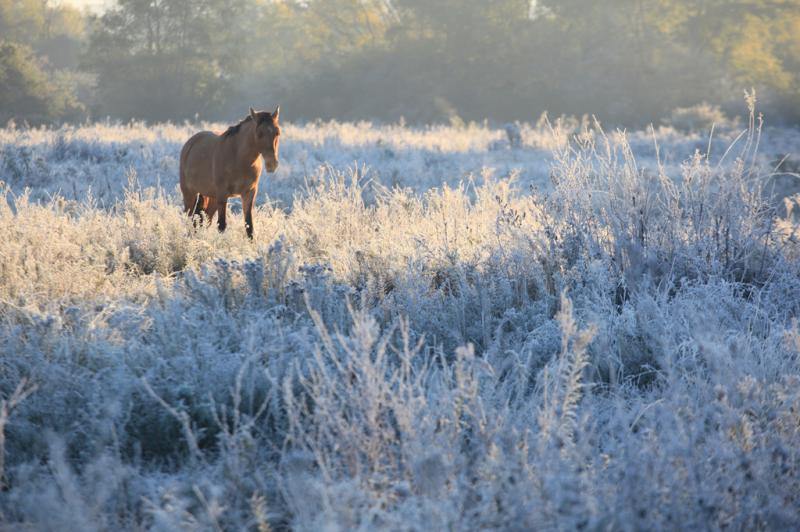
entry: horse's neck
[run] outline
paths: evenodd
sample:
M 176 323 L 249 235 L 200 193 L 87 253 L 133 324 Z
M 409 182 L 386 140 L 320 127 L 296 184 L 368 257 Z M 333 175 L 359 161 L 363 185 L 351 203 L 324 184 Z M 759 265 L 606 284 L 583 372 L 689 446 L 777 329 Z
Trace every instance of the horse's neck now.
M 260 155 L 256 147 L 253 132 L 254 123 L 251 119 L 243 125 L 242 128 L 235 137 L 235 150 L 236 156 L 240 163 L 245 166 L 251 165 L 257 160 Z

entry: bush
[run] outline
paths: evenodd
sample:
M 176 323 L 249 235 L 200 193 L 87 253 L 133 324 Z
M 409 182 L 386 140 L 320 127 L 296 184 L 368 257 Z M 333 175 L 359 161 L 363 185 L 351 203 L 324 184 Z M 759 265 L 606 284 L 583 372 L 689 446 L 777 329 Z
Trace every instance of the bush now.
M 667 125 L 684 132 L 707 132 L 711 131 L 712 127 L 718 129 L 732 129 L 738 127 L 739 123 L 738 118 L 732 119 L 727 116 L 719 106 L 707 104 L 706 102 L 692 106 L 675 108 L 663 122 Z

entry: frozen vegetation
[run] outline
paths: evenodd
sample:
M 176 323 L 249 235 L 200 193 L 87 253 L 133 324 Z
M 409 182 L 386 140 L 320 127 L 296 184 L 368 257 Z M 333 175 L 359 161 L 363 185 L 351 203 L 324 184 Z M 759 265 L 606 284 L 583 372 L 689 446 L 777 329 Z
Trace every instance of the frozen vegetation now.
M 56 129 L 0 129 L 1 228 L 0 273 L 0 528 L 30 530 L 257 530 L 680 529 L 795 529 L 800 527 L 800 228 L 795 219 L 800 131 L 749 125 L 693 133 L 667 128 L 624 134 L 569 120 L 505 128 L 482 125 L 413 129 L 398 125 L 319 123 L 284 127 L 280 170 L 262 181 L 254 242 L 248 242 L 236 204 L 226 233 L 192 227 L 179 208 L 177 159 L 181 144 L 199 125 L 94 124 Z

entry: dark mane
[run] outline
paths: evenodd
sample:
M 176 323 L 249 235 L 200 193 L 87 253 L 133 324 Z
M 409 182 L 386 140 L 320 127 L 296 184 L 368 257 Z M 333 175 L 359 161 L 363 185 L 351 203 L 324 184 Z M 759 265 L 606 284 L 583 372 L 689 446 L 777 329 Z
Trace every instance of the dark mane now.
M 226 131 L 221 135 L 224 138 L 229 138 L 235 135 L 245 123 L 252 120 L 252 117 L 248 115 L 248 116 L 243 119 L 235 125 L 228 127 Z

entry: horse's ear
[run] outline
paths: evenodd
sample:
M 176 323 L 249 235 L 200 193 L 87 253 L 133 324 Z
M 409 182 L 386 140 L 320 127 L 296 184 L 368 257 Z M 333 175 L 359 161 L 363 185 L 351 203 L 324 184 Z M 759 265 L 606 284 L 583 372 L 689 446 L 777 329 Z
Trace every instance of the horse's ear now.
M 276 106 L 275 110 L 273 113 L 273 117 L 275 121 L 278 121 L 279 119 L 280 109 L 280 105 Z
M 251 107 L 250 106 L 249 111 L 250 117 L 255 121 L 257 122 L 257 116 L 255 110 Z

